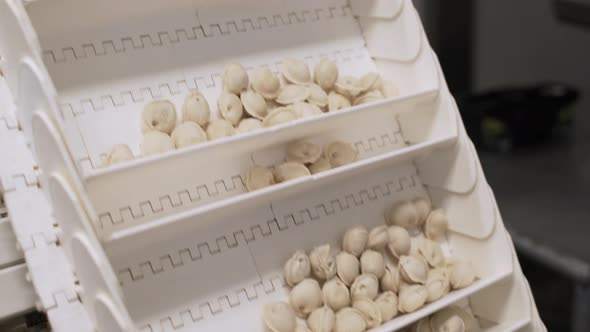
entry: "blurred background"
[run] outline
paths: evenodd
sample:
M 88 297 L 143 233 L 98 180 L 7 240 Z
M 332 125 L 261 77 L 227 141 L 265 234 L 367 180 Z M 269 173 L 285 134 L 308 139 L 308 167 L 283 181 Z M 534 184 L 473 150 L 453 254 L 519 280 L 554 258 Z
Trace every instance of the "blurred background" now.
M 511 232 L 524 270 L 536 299 L 539 311 L 549 331 L 590 331 L 590 63 L 590 0 L 476 0 L 436 1 L 414 0 L 422 18 L 431 42 L 438 55 L 450 88 L 457 100 L 468 132 L 478 151 L 489 183 L 494 191 L 505 223 Z

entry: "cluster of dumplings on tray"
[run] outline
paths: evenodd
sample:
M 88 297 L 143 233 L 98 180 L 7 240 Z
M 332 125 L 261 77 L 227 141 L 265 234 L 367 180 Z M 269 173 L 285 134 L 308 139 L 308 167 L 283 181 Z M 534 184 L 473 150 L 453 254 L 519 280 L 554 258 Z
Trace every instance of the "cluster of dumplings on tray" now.
M 287 146 L 285 162 L 272 168 L 260 166 L 255 166 L 249 169 L 245 182 L 248 191 L 252 191 L 301 177 L 325 171 L 351 163 L 357 160 L 358 154 L 354 147 L 350 144 L 340 141 L 331 142 L 323 147 L 308 141 L 301 140 L 289 143 Z
M 143 135 L 139 148 L 141 156 L 150 156 L 193 145 L 253 131 L 328 112 L 332 112 L 381 99 L 394 97 L 399 94 L 397 86 L 389 81 L 383 80 L 379 74 L 371 72 L 359 77 L 339 75 L 338 66 L 332 61 L 324 57 L 316 64 L 312 73 L 306 63 L 299 59 L 285 59 L 280 67 L 279 76 L 266 67 L 255 68 L 249 74 L 244 67 L 237 63 L 231 63 L 225 66 L 222 78 L 223 87 L 216 104 L 216 114 L 211 108 L 205 96 L 198 91 L 192 91 L 185 99 L 181 109 L 182 118 L 179 124 L 175 103 L 165 99 L 152 101 L 145 105 L 142 113 L 141 124 Z M 133 153 L 129 146 L 124 144 L 117 144 L 110 149 L 103 160 L 104 167 L 134 159 Z
M 393 204 L 385 213 L 385 224 L 369 229 L 361 225 L 350 228 L 343 235 L 340 248 L 334 248 L 329 244 L 318 245 L 308 253 L 298 249 L 284 264 L 284 279 L 290 289 L 288 302 L 268 303 L 263 307 L 263 320 L 268 330 L 275 332 L 362 332 L 379 326 L 402 314 L 414 312 L 427 304 L 441 299 L 451 291 L 468 287 L 477 280 L 476 272 L 470 262 L 444 253 L 441 242 L 446 236 L 448 220 L 443 209 L 433 209 L 429 198 L 419 197 L 414 199 Z M 453 307 L 453 315 L 445 311 L 443 316 L 434 315 L 428 322 L 428 329 L 423 322 L 417 331 L 475 332 L 477 325 L 468 320 L 468 315 Z

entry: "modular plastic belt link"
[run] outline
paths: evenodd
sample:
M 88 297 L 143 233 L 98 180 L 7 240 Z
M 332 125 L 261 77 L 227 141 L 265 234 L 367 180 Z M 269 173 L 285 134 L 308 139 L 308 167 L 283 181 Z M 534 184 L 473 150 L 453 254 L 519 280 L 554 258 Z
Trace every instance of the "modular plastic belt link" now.
M 0 194 L 3 198 L 6 210 L 0 211 L 7 216 L 0 220 L 8 220 L 12 226 L 18 249 L 26 262 L 9 268 L 0 270 L 0 286 L 1 294 L 0 319 L 4 316 L 10 316 L 34 308 L 47 313 L 53 331 L 93 331 L 94 329 L 79 300 L 76 288 L 76 279 L 59 244 L 58 229 L 54 227 L 54 221 L 51 214 L 51 207 L 41 188 L 38 177 L 39 171 L 14 114 L 14 105 L 6 87 L 4 78 L 0 76 Z

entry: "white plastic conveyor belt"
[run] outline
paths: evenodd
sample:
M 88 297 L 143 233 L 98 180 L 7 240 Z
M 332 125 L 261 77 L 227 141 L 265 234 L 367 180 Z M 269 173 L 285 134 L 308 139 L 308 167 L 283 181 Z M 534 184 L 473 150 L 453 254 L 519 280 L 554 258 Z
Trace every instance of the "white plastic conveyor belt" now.
M 444 209 L 449 218 L 449 231 L 441 245 L 445 252 L 472 262 L 479 280 L 409 314 L 401 315 L 371 331 L 396 331 L 456 302 L 475 316 L 482 332 L 545 331 L 495 202 L 436 57 L 429 44 L 411 0 L 258 0 L 246 2 L 237 0 L 144 0 L 113 1 L 71 0 L 27 2 L 0 0 L 0 54 L 8 88 L 15 97 L 18 127 L 12 119 L 0 121 L 10 133 L 2 134 L 15 144 L 0 149 L 19 163 L 0 167 L 9 212 L 27 225 L 15 227 L 42 310 L 47 310 L 55 330 L 141 331 L 263 331 L 262 307 L 270 302 L 287 300 L 288 289 L 282 276 L 282 264 L 294 251 L 328 243 L 337 246 L 346 228 L 361 223 L 369 228 L 382 223 L 386 206 L 420 196 L 428 196 L 434 205 Z M 278 72 L 286 58 L 299 58 L 312 68 L 324 57 L 336 63 L 342 75 L 358 76 L 372 71 L 399 86 L 399 95 L 257 130 L 148 157 L 140 158 L 141 114 L 144 104 L 157 99 L 169 99 L 179 111 L 186 95 L 198 89 L 213 106 L 222 90 L 222 75 L 225 63 L 240 62 L 250 74 L 256 67 Z M 257 165 L 272 167 L 283 160 L 287 143 L 301 138 L 320 144 L 338 140 L 351 143 L 360 158 L 354 163 L 249 192 L 244 184 L 249 167 Z M 124 163 L 102 168 L 104 157 L 113 144 L 127 144 L 136 158 Z M 221 115 L 212 107 L 214 120 Z
M 59 245 L 49 202 L 39 187 L 37 172 L 38 168 L 14 114 L 15 106 L 4 77 L 0 77 L 0 154 L 2 158 L 0 162 L 0 320 L 6 319 L 35 310 L 46 311 L 54 331 L 91 331 L 92 327 L 81 305 L 75 288 L 76 280 L 70 265 L 67 261 L 63 250 Z

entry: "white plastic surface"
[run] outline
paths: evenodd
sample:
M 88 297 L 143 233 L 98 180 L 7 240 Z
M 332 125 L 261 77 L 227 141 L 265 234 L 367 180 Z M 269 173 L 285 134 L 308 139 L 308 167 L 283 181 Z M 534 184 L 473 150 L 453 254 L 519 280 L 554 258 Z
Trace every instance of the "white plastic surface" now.
M 33 28 L 24 9 L 23 1 L 13 0 L 4 0 L 0 2 L 0 20 L 4 33 L 0 34 L 0 51 L 2 56 L 0 58 L 0 64 L 3 73 L 7 81 L 7 86 L 12 96 L 18 96 L 18 88 L 19 82 L 18 77 L 19 63 L 26 58 L 34 58 L 41 61 L 41 55 L 38 40 Z M 17 123 L 14 120 L 12 124 Z
M 395 201 L 416 196 L 424 192 L 412 164 L 406 164 L 393 168 L 383 168 L 361 178 L 351 178 L 323 188 L 321 193 L 311 194 L 306 192 L 283 199 L 274 199 L 248 207 L 228 207 L 218 214 L 204 215 L 174 224 L 183 226 L 175 233 L 171 226 L 154 233 L 139 233 L 130 238 L 122 238 L 107 245 L 107 252 L 120 276 L 126 302 L 134 320 L 150 326 L 155 331 L 167 324 L 182 325 L 188 330 L 213 328 L 228 329 L 238 320 L 244 329 L 254 331 L 261 328 L 257 314 L 265 303 L 287 298 L 282 279 L 282 263 L 297 249 L 304 248 L 308 249 L 325 242 L 337 244 L 345 229 L 361 221 L 368 226 L 382 223 L 384 208 Z M 484 240 L 478 240 L 456 233 L 449 234 L 449 246 L 454 254 L 472 261 L 482 280 L 467 289 L 457 292 L 413 314 L 400 317 L 381 329 L 385 331 L 406 325 L 448 304 L 473 294 L 512 275 L 512 255 L 503 227 L 496 225 L 496 219 L 480 221 L 492 223 L 493 234 Z M 142 304 L 155 298 L 159 300 L 148 307 Z M 238 212 L 241 218 L 228 218 Z
M 44 245 L 25 251 L 25 256 L 27 265 L 32 272 L 31 277 L 36 292 L 40 299 L 40 310 L 47 310 L 58 305 L 56 297 L 61 295 L 70 301 L 74 301 L 78 298 L 74 287 L 75 283 L 74 275 L 70 272 L 69 265 L 63 254 L 58 252 L 59 248 L 54 244 Z
M 12 191 L 18 186 L 37 185 L 37 177 L 34 170 L 35 163 L 27 146 L 24 137 L 21 132 L 15 129 L 9 130 L 0 130 L 0 156 L 2 156 L 2 162 L 0 162 L 0 191 Z
M 14 186 L 7 187 L 5 181 L 2 190 L 7 190 L 0 197 L 0 270 L 0 292 L 2 300 L 0 304 L 0 319 L 32 310 L 46 311 L 53 331 L 66 332 L 95 331 L 94 326 L 81 306 L 75 286 L 75 276 L 59 244 L 51 212 L 51 207 L 37 182 L 37 168 L 30 149 L 25 144 L 25 137 L 18 124 L 13 128 L 4 128 L 10 139 L 1 142 L 6 148 L 12 168 L 2 170 L 0 177 L 12 179 Z M 31 174 L 35 177 L 35 182 L 29 184 L 26 177 L 20 174 Z M 13 100 L 11 95 L 6 94 L 1 97 Z M 20 264 L 7 268 L 6 264 Z
M 22 263 L 23 257 L 22 251 L 17 250 L 17 240 L 9 221 L 8 218 L 0 217 L 0 269 L 13 265 L 17 263 Z
M 35 305 L 36 295 L 31 283 L 27 282 L 25 277 L 28 272 L 27 268 L 25 264 L 19 264 L 8 268 L 0 269 L 0 294 L 2 294 L 2 301 L 0 301 L 0 320 L 14 316 L 34 309 Z
M 331 57 L 339 63 L 342 73 L 358 75 L 377 68 L 364 46 L 365 42 L 358 24 L 344 1 L 305 1 L 278 3 L 268 1 L 255 7 L 238 5 L 232 1 L 222 4 L 209 4 L 190 10 L 159 13 L 162 18 L 173 20 L 176 29 L 140 19 L 127 21 L 127 33 L 142 31 L 137 42 L 135 35 L 121 36 L 121 30 L 97 29 L 104 19 L 102 9 L 86 18 L 88 27 L 84 42 L 77 36 L 66 33 L 51 17 L 59 14 L 59 6 L 34 3 L 27 8 L 44 48 L 48 69 L 60 95 L 62 130 L 72 156 L 86 178 L 86 190 L 98 217 L 94 222 L 100 234 L 105 234 L 199 205 L 243 193 L 243 174 L 252 162 L 252 154 L 270 145 L 276 146 L 293 138 L 328 134 L 335 138 L 347 138 L 369 155 L 383 154 L 397 148 L 396 125 L 391 119 L 399 112 L 427 112 L 418 107 L 412 110 L 421 99 L 408 96 L 429 94 L 439 88 L 439 77 L 431 51 L 416 49 L 414 62 L 382 64 L 379 69 L 384 76 L 396 82 L 400 88 L 402 99 L 358 107 L 349 111 L 302 121 L 252 135 L 250 139 L 229 140 L 188 149 L 103 170 L 96 170 L 105 151 L 114 143 L 127 143 L 137 152 L 140 135 L 139 116 L 143 104 L 152 98 L 169 98 L 179 106 L 189 88 L 198 87 L 214 106 L 219 90 L 219 79 L 223 65 L 228 61 L 237 59 L 247 67 L 268 66 L 275 70 L 282 59 L 293 56 L 305 58 L 311 66 L 322 56 Z M 396 34 L 411 30 L 415 38 L 404 41 L 428 45 L 410 2 L 403 13 L 405 30 L 393 30 Z M 431 146 L 423 154 L 455 135 L 451 126 L 446 131 L 417 141 Z M 196 172 L 181 166 L 205 161 L 219 165 L 215 170 Z M 242 151 L 242 162 L 239 155 L 221 156 L 220 151 Z M 80 5 L 64 1 L 61 5 L 72 11 Z M 403 44 L 396 48 L 400 52 L 413 46 Z M 175 169 L 174 174 L 163 173 L 168 169 Z M 154 9 L 148 6 L 143 14 Z M 153 181 L 164 177 L 167 181 Z
M 57 306 L 47 311 L 47 315 L 49 322 L 53 331 L 76 332 L 95 332 L 96 330 L 94 326 L 88 318 L 88 315 L 81 303 L 77 301 L 70 302 L 62 298 Z
M 42 173 L 40 182 L 51 202 L 69 262 L 80 282 L 80 297 L 88 318 L 100 331 L 123 331 L 137 329 L 148 331 L 262 331 L 261 308 L 266 303 L 287 298 L 281 273 L 283 262 L 297 249 L 308 249 L 326 242 L 336 245 L 347 227 L 360 223 L 371 226 L 383 223 L 384 208 L 397 201 L 427 195 L 448 213 L 451 228 L 444 244 L 445 251 L 472 261 L 480 278 L 477 282 L 411 314 L 401 316 L 374 331 L 388 331 L 401 328 L 453 302 L 465 303 L 481 322 L 484 331 L 514 331 L 533 324 L 536 312 L 473 147 L 466 135 L 455 104 L 410 0 L 257 1 L 251 4 L 236 0 L 200 1 L 177 0 L 125 1 L 62 0 L 29 2 L 25 14 L 37 33 L 22 40 L 39 40 L 43 53 L 44 65 L 32 55 L 11 61 L 19 68 L 19 104 L 19 118 L 28 123 L 23 128 L 31 138 Z M 140 116 L 143 105 L 155 98 L 171 99 L 178 109 L 189 90 L 198 88 L 214 107 L 220 88 L 220 77 L 224 63 L 237 60 L 249 69 L 265 66 L 275 71 L 285 57 L 300 57 L 313 66 L 322 56 L 336 60 L 344 75 L 360 75 L 373 70 L 399 85 L 401 96 L 246 134 L 101 169 L 101 157 L 113 144 L 128 143 L 137 156 L 140 137 Z M 351 142 L 359 152 L 360 160 L 350 165 L 248 193 L 244 187 L 244 175 L 252 164 L 271 166 L 280 162 L 287 142 L 301 137 L 321 144 L 335 139 Z M 70 304 L 72 294 L 66 286 L 62 294 Z M 59 308 L 58 298 L 43 305 Z M 31 262 L 39 262 L 43 255 L 30 256 Z M 42 271 L 47 267 L 35 264 L 36 270 Z
M 20 245 L 23 250 L 27 250 L 41 244 L 39 242 L 47 244 L 56 243 L 57 237 L 53 229 L 53 221 L 51 217 L 51 208 L 42 192 L 38 187 L 35 186 L 18 189 L 20 190 L 5 193 L 4 197 L 6 206 L 13 224 L 13 228 Z
M 291 123 L 264 131 L 250 133 L 242 138 L 235 136 L 224 142 L 213 142 L 182 151 L 176 151 L 163 160 L 163 156 L 133 162 L 113 168 L 110 172 L 88 179 L 87 187 L 99 217 L 98 231 L 106 235 L 113 230 L 125 228 L 171 213 L 238 195 L 244 197 L 246 190 L 243 183 L 247 169 L 255 164 L 269 165 L 280 161 L 266 159 L 258 156 L 265 154 L 271 155 L 272 149 L 284 149 L 286 142 L 301 137 L 326 142 L 340 139 L 352 142 L 360 152 L 361 162 L 315 176 L 330 181 L 336 181 L 339 173 L 344 175 L 346 168 L 351 170 L 366 168 L 363 164 L 375 167 L 377 161 L 391 163 L 398 159 L 409 158 L 428 153 L 439 146 L 451 143 L 455 134 L 451 126 L 446 134 L 405 148 L 395 117 L 396 112 L 417 112 L 425 110 L 413 106 L 414 99 L 409 99 L 404 103 L 389 105 L 385 104 L 373 109 L 354 109 L 303 120 L 299 123 Z M 217 165 L 214 170 L 207 165 Z M 368 134 L 366 128 L 372 128 Z M 314 181 L 311 176 L 307 181 Z M 193 150 L 190 155 L 185 152 Z
M 15 111 L 16 107 L 12 98 L 8 87 L 6 81 L 3 76 L 0 76 L 0 131 L 10 130 L 17 129 L 18 125 L 16 118 Z
M 401 11 L 405 1 L 401 0 L 369 0 L 371 1 L 363 0 L 351 0 L 350 3 L 353 13 L 358 16 L 363 17 L 391 18 L 397 16 Z
M 37 185 L 37 177 L 34 170 L 35 164 L 28 149 L 22 134 L 18 129 L 18 124 L 15 113 L 16 107 L 5 78 L 0 75 L 0 156 L 2 156 L 0 164 L 0 192 L 13 190 L 18 186 Z M 0 53 L 0 60 L 2 58 Z

